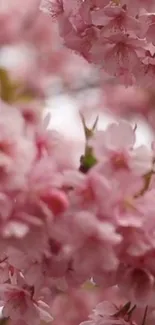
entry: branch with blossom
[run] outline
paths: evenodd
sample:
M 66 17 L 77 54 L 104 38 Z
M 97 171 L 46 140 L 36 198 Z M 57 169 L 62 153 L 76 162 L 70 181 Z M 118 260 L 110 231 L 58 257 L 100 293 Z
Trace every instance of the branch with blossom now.
M 154 31 L 155 17 L 154 12 L 155 4 L 153 0 L 135 0 L 134 4 L 127 0 L 42 0 L 29 0 L 22 6 L 20 0 L 6 0 L 0 3 L 0 89 L 0 301 L 2 308 L 2 324 L 13 325 L 37 325 L 49 323 L 55 325 L 155 325 L 155 206 L 154 202 L 155 190 L 155 139 L 147 146 L 143 145 L 137 146 L 136 140 L 138 125 L 133 128 L 128 119 L 136 114 L 142 115 L 154 132 L 154 105 L 155 99 L 153 86 L 155 45 Z M 101 90 L 101 104 L 99 109 L 93 107 L 97 117 L 92 126 L 87 126 L 84 108 L 79 109 L 85 136 L 84 150 L 76 160 L 76 145 L 72 139 L 66 139 L 56 131 L 48 128 L 49 116 L 42 117 L 54 78 L 60 79 L 65 89 L 75 94 L 77 89 L 97 87 Z M 104 130 L 98 130 L 99 114 L 108 110 L 119 119 Z M 10 56 L 14 48 L 17 59 L 12 65 L 5 65 L 1 55 L 7 52 Z

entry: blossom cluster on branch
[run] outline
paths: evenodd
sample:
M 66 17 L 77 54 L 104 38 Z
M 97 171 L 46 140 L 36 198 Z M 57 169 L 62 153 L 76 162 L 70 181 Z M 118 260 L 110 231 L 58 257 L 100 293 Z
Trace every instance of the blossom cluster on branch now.
M 59 27 L 60 34 L 66 46 L 82 55 L 90 62 L 98 65 L 108 74 L 124 84 L 129 85 L 136 83 L 141 86 L 151 86 L 152 84 L 155 72 L 155 62 L 154 58 L 155 50 L 155 41 L 154 37 L 155 27 L 155 16 L 154 11 L 155 5 L 154 0 L 135 0 L 134 3 L 129 0 L 72 0 L 42 0 L 41 8 L 57 20 Z
M 131 114 L 140 113 L 154 130 L 154 94 L 152 82 L 154 75 L 154 34 L 155 16 L 153 12 L 155 5 L 153 0 L 137 0 L 133 2 L 125 0 L 42 0 L 41 9 L 51 14 L 48 16 L 39 10 L 39 0 L 27 0 L 22 6 L 20 0 L 0 1 L 0 100 L 0 301 L 2 308 L 3 321 L 11 325 L 38 325 L 51 322 L 55 325 L 154 325 L 155 319 L 155 187 L 155 140 L 148 146 L 137 146 L 136 141 L 137 126 L 132 126 L 127 120 Z M 43 118 L 42 114 L 53 77 L 60 76 L 67 88 L 80 83 L 82 73 L 95 71 L 94 64 L 103 72 L 105 98 L 101 110 L 105 111 L 105 101 L 112 113 L 120 117 L 117 122 L 109 124 L 105 130 L 98 130 L 98 117 L 89 129 L 82 113 L 81 118 L 85 135 L 85 147 L 79 159 L 75 159 L 76 148 L 74 142 L 65 138 L 57 132 L 48 128 L 49 116 Z M 23 54 L 22 59 L 12 66 L 3 66 L 1 59 L 1 51 L 13 48 Z M 113 85 L 105 82 L 104 72 L 115 79 Z M 86 62 L 76 54 L 83 56 Z M 124 85 L 131 86 L 125 90 Z M 99 86 L 103 85 L 101 78 Z M 93 68 L 88 66 L 92 63 Z

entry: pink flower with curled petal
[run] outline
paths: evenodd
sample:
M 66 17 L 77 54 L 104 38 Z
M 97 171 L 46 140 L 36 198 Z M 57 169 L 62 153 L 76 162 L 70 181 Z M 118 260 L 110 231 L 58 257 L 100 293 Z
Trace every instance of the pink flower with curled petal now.
M 22 320 L 20 321 L 25 321 L 26 324 L 31 324 L 32 320 L 34 324 L 39 324 L 41 319 L 49 322 L 49 321 L 53 320 L 52 316 L 49 314 L 49 310 L 46 304 L 45 304 L 38 300 L 39 301 L 34 301 L 31 295 L 31 291 L 26 290 L 26 289 L 7 284 L 5 284 L 0 286 L 0 295 L 4 301 L 4 305 L 3 310 L 2 312 L 4 317 L 8 317 L 9 316 L 13 321 L 17 321 Z
M 43 193 L 40 198 L 45 202 L 53 213 L 53 214 L 57 216 L 58 215 L 65 212 L 68 208 L 69 206 L 69 202 L 67 197 L 65 193 L 62 191 L 55 189 L 47 191 L 47 193 Z

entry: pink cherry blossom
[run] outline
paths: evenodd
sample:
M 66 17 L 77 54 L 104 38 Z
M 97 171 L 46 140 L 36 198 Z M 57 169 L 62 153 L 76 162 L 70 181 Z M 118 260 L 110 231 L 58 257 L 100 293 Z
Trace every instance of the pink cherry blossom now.
M 102 34 L 106 37 L 119 32 L 122 31 L 124 34 L 127 30 L 128 32 L 133 31 L 136 35 L 140 27 L 139 21 L 132 17 L 133 16 L 128 16 L 128 13 L 125 7 L 121 7 L 114 4 L 113 6 L 109 5 L 102 9 L 92 11 L 92 21 L 94 25 L 104 25 Z
M 131 170 L 136 174 L 143 174 L 151 169 L 152 163 L 152 155 L 146 146 L 141 146 L 137 148 L 134 148 L 135 140 L 135 132 L 130 124 L 122 121 L 118 124 L 113 124 L 109 125 L 106 131 L 98 131 L 95 136 L 96 140 L 95 138 L 91 140 L 92 146 L 94 149 L 95 156 L 106 166 L 107 170 L 111 169 L 115 171 L 124 170 Z M 121 135 L 124 134 L 124 137 Z
M 141 63 L 139 60 L 143 54 L 146 47 L 151 41 L 153 44 L 154 12 L 154 8 L 153 1 L 142 1 L 136 0 L 133 6 L 128 0 L 114 1 L 95 1 L 91 0 L 79 1 L 78 0 L 66 2 L 67 1 L 52 1 L 48 0 L 42 2 L 41 9 L 56 19 L 62 37 L 65 45 L 71 49 L 73 49 L 81 55 L 85 57 L 88 61 L 96 64 L 103 68 L 105 72 L 115 77 L 118 81 L 126 84 L 127 85 L 137 82 L 133 69 Z M 118 41 L 114 40 L 114 36 L 117 35 L 117 39 L 120 34 Z M 111 41 L 115 43 L 112 47 Z M 107 45 L 107 49 L 105 51 L 105 44 Z M 144 73 L 143 73 L 143 77 L 145 80 Z
M 128 324 L 132 324 L 132 321 L 128 320 L 128 305 L 125 305 L 124 307 L 124 311 L 122 307 L 111 302 L 109 301 L 103 301 L 102 303 L 98 304 L 94 310 L 93 314 L 90 316 L 90 320 L 81 323 L 84 324 L 121 324 L 125 325 Z M 126 307 L 127 311 L 125 309 Z
M 61 0 L 27 0 L 22 6 L 20 0 L 6 0 L 0 2 L 0 42 L 1 46 L 0 55 L 0 303 L 2 307 L 2 315 L 10 325 L 38 325 L 42 322 L 57 325 L 88 325 L 154 325 L 155 315 L 155 221 L 154 215 L 155 179 L 154 110 L 155 102 L 154 85 L 155 65 L 154 14 L 155 4 L 153 0 Z M 53 100 L 50 113 L 46 115 L 45 108 L 47 100 L 58 92 L 63 95 L 64 91 L 75 100 L 82 115 L 83 135 L 78 140 L 50 128 L 50 121 L 54 120 Z M 152 133 L 152 138 L 147 145 L 137 145 L 137 131 L 139 127 L 139 116 L 146 122 Z M 99 114 L 104 112 L 112 114 L 117 121 L 110 124 L 104 129 L 98 127 Z M 86 118 L 86 114 L 91 120 L 92 114 L 95 122 L 91 128 Z M 4 59 L 10 60 L 8 65 Z
M 36 302 L 32 300 L 31 293 L 30 291 L 24 289 L 5 284 L 1 287 L 1 296 L 3 300 L 4 298 L 4 307 L 2 312 L 5 318 L 6 317 L 10 316 L 11 319 L 16 321 L 21 320 L 25 321 L 26 324 L 29 324 L 33 318 L 35 324 L 38 324 L 40 319 L 42 319 L 48 322 L 52 320 L 52 316 L 48 313 L 46 304 L 38 300 Z

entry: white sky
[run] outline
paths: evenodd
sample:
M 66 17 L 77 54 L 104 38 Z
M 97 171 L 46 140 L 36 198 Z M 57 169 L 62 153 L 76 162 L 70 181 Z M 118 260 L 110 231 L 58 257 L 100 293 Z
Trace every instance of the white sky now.
M 51 113 L 51 118 L 49 127 L 57 130 L 64 134 L 67 137 L 77 140 L 84 141 L 84 135 L 82 126 L 77 110 L 77 106 L 73 100 L 66 96 L 59 96 L 58 98 L 54 97 L 53 99 L 49 101 L 46 111 Z M 137 145 L 145 144 L 148 145 L 150 144 L 152 136 L 150 131 L 147 125 L 141 120 L 137 120 L 139 121 L 134 120 L 133 124 L 137 123 L 137 128 L 136 132 L 137 140 Z M 103 115 L 99 117 L 98 129 L 105 129 L 108 124 L 115 120 L 107 115 Z M 95 121 L 95 116 L 94 119 Z

